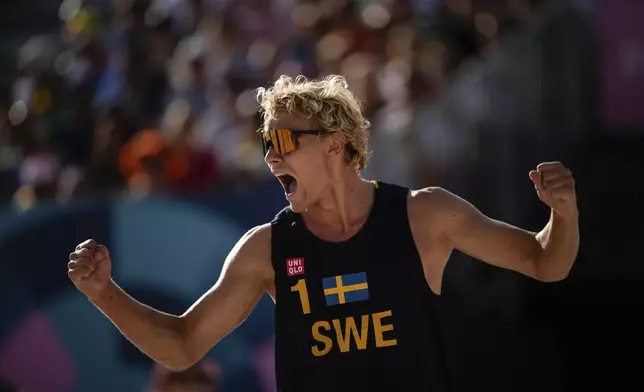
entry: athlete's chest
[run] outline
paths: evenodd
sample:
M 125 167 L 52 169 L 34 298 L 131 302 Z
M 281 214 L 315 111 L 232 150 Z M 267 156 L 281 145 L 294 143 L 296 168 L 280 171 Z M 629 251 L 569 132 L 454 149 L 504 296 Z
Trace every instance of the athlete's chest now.
M 426 286 L 420 261 L 414 248 L 396 236 L 389 236 L 386 242 L 383 236 L 363 236 L 360 242 L 328 244 L 312 241 L 295 241 L 274 253 L 275 285 L 277 300 L 277 322 L 283 330 L 291 331 L 289 339 L 294 346 L 308 347 L 314 357 L 373 349 L 398 346 L 401 332 L 409 329 L 415 318 L 422 314 L 422 299 Z
M 347 310 L 339 305 L 353 304 L 351 308 L 369 309 L 377 305 L 393 302 L 399 297 L 404 296 L 404 291 L 410 278 L 417 272 L 405 265 L 405 261 L 396 260 L 390 251 L 379 252 L 375 249 L 366 249 L 362 251 L 343 251 L 312 247 L 308 251 L 288 253 L 275 262 L 284 265 L 276 271 L 275 287 L 280 303 L 287 302 L 284 297 L 298 292 L 301 300 L 307 299 L 305 307 L 320 314 L 342 314 Z
M 370 292 L 373 299 L 378 299 L 381 292 L 387 292 L 405 285 L 409 278 L 423 270 L 415 247 L 396 235 L 385 235 L 378 231 L 374 233 L 366 233 L 357 239 L 338 243 L 331 243 L 308 238 L 302 239 L 296 236 L 282 244 L 273 254 L 276 277 L 276 289 L 278 293 L 288 291 L 295 284 L 303 280 L 313 288 L 319 288 L 309 295 L 310 299 L 317 298 L 321 304 L 336 301 L 341 303 L 361 293 L 364 297 Z

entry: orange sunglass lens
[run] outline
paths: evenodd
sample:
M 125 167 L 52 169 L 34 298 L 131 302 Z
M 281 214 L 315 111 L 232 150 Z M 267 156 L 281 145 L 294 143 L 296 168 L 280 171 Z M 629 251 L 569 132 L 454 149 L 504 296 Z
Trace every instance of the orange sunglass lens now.
M 294 151 L 296 146 L 294 142 L 292 133 L 290 129 L 273 129 L 263 132 L 264 145 L 265 151 L 272 147 L 278 154 L 285 154 Z
M 294 151 L 296 147 L 295 145 L 292 131 L 289 129 L 278 129 L 278 136 L 282 153 L 288 153 Z

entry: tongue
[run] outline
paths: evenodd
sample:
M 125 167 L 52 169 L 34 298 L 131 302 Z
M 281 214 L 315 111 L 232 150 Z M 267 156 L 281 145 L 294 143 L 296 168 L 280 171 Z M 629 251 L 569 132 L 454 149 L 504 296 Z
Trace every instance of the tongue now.
M 297 189 L 297 181 L 295 180 L 293 180 L 289 183 L 288 188 L 288 193 L 291 194 L 295 193 Z

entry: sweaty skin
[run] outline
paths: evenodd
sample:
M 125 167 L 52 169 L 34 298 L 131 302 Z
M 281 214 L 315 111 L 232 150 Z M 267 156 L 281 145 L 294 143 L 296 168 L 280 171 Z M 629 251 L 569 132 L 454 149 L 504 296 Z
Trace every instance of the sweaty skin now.
M 184 370 L 194 364 L 247 317 L 264 293 L 268 293 L 276 301 L 270 248 L 271 240 L 270 224 L 254 227 L 244 235 L 229 253 L 218 281 L 182 315 L 178 316 L 163 313 L 142 304 L 126 294 L 111 278 L 111 261 L 107 249 L 92 240 L 85 241 L 71 254 L 68 269 L 71 280 L 115 325 L 129 340 L 152 359 L 174 371 Z M 543 282 L 554 282 L 565 278 L 573 265 L 579 244 L 578 215 L 574 184 L 570 171 L 557 162 L 541 164 L 529 174 L 540 199 L 552 209 L 550 219 L 541 232 L 535 234 L 489 218 L 466 201 L 441 188 L 427 188 L 410 192 L 408 203 L 409 222 L 422 262 L 427 283 L 433 292 L 440 294 L 443 271 L 453 250 L 458 249 L 482 261 L 498 267 L 513 270 Z M 344 139 L 336 134 L 326 137 L 302 136 L 297 150 L 283 157 L 270 150 L 264 160 L 275 175 L 287 174 L 297 179 L 297 191 L 288 199 L 292 209 L 300 213 L 308 229 L 317 236 L 328 241 L 342 241 L 350 238 L 364 225 L 374 200 L 374 184 L 363 179 L 344 161 Z M 276 128 L 316 129 L 316 124 L 284 113 L 271 125 Z

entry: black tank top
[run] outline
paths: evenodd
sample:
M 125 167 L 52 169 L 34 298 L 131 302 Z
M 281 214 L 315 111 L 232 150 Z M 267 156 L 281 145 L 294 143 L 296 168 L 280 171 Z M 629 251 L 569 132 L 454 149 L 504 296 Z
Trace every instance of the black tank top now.
M 373 208 L 363 228 L 349 240 L 341 242 L 326 242 L 313 235 L 305 226 L 300 216 L 286 207 L 272 222 L 272 262 L 275 273 L 276 305 L 276 375 L 279 392 L 286 392 L 427 391 L 443 392 L 447 389 L 443 346 L 434 312 L 436 298 L 427 285 L 419 256 L 410 229 L 407 212 L 408 189 L 377 181 Z

